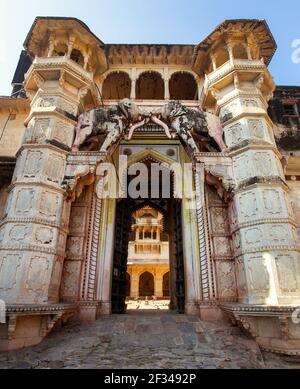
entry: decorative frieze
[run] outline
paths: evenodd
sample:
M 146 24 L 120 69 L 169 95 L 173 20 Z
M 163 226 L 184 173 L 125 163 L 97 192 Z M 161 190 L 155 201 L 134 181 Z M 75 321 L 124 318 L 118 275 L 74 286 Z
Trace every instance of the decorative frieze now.
M 219 300 L 230 299 L 235 299 L 237 295 L 237 288 L 235 276 L 235 266 L 234 262 L 224 261 L 218 261 L 216 264 L 217 283 L 218 289 L 218 296 Z
M 282 167 L 279 171 L 279 166 L 277 160 L 277 158 L 271 150 L 263 151 L 252 150 L 248 150 L 238 156 L 233 157 L 233 173 L 239 186 L 241 182 L 248 182 L 252 178 L 259 177 L 264 178 L 279 177 L 283 179 L 283 174 Z
M 20 280 L 22 272 L 22 260 L 23 254 L 17 252 L 13 253 L 5 253 L 4 251 L 4 255 L 0 256 L 0 292 L 3 299 L 6 296 L 2 293 L 10 291 L 14 288 L 16 288 L 17 284 Z
M 278 277 L 279 286 L 281 293 L 296 293 L 300 296 L 300 266 L 298 257 L 298 253 L 280 253 L 275 256 L 275 260 Z
M 245 142 L 252 143 L 253 145 L 257 145 L 260 143 L 274 145 L 274 139 L 271 138 L 267 122 L 263 119 L 259 118 L 251 118 L 243 117 L 234 121 L 229 124 L 225 125 L 224 130 L 226 143 L 229 148 L 238 148 L 238 146 L 243 147 Z
M 49 117 L 50 113 L 48 113 L 48 117 L 42 117 L 40 115 L 37 117 L 33 117 L 29 122 L 25 133 L 24 142 L 26 144 L 36 144 L 40 145 L 44 144 L 48 141 L 55 141 L 67 147 L 71 148 L 74 138 L 74 127 L 75 123 L 66 118 L 62 117 L 56 114 Z M 43 116 L 47 114 L 43 113 Z

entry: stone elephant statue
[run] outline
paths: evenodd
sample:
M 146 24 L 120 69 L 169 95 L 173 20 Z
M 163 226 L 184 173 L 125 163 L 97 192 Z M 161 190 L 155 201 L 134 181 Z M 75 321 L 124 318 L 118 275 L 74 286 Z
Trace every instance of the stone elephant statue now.
M 159 118 L 156 118 L 165 129 L 168 136 L 174 138 L 177 134 L 192 152 L 199 152 L 198 144 L 209 151 L 217 151 L 211 144 L 213 139 L 220 148 L 223 151 L 226 147 L 223 141 L 223 130 L 219 123 L 219 119 L 214 115 L 198 110 L 192 109 L 182 106 L 179 101 L 171 101 L 160 110 Z M 168 125 L 169 125 L 172 133 L 166 131 L 169 130 Z
M 128 99 L 124 99 L 118 103 L 118 105 L 106 108 L 102 107 L 85 112 L 79 116 L 76 128 L 76 137 L 72 149 L 73 151 L 77 151 L 81 148 L 87 151 L 98 150 L 102 152 L 107 152 L 111 146 L 119 141 L 123 136 L 129 139 L 135 129 L 144 124 L 143 115 L 137 106 Z M 126 137 L 125 132 L 130 128 L 130 134 Z

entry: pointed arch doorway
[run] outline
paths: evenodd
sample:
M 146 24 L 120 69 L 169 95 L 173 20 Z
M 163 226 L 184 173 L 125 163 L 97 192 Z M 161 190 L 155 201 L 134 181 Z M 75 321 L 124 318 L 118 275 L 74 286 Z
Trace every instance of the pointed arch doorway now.
M 185 311 L 185 286 L 184 263 L 183 231 L 182 226 L 182 200 L 174 198 L 173 187 L 174 189 L 174 176 L 170 168 L 166 168 L 166 162 L 163 167 L 168 171 L 167 179 L 162 172 L 158 182 L 153 183 L 153 178 L 150 172 L 153 163 L 162 164 L 159 156 L 152 153 L 149 157 L 143 154 L 142 162 L 148 168 L 148 187 L 147 196 L 142 195 L 135 199 L 130 197 L 130 191 L 128 198 L 117 200 L 115 222 L 115 230 L 113 260 L 112 283 L 112 291 L 111 295 L 112 313 L 126 313 L 126 279 L 128 256 L 129 240 L 134 222 L 133 215 L 137 211 L 145 208 L 149 208 L 159 213 L 163 218 L 163 228 L 162 235 L 167 236 L 169 244 L 169 250 L 170 290 L 170 309 L 182 313 Z M 128 174 L 129 170 L 127 170 L 127 182 L 128 188 L 136 176 Z M 166 179 L 170 180 L 169 184 L 170 192 L 168 196 L 164 191 L 162 186 L 166 186 Z M 163 297 L 163 273 L 160 278 L 161 297 Z M 156 195 L 151 198 L 153 185 L 156 187 Z M 141 159 L 139 159 L 129 166 L 133 166 L 136 163 L 140 163 Z M 155 280 L 155 290 L 157 291 L 157 283 Z M 140 294 L 139 288 L 137 287 L 138 294 Z M 134 283 L 133 278 L 130 282 Z
M 142 200 L 124 199 L 118 202 L 116 209 L 115 234 L 115 241 L 113 261 L 112 286 L 112 294 L 111 298 L 112 304 L 112 313 L 121 314 L 126 312 L 126 282 L 129 238 L 132 222 L 132 214 L 138 209 L 149 206 L 164 214 L 165 232 L 169 235 L 170 250 L 169 254 L 170 272 L 170 309 L 184 314 L 185 306 L 185 285 L 184 268 L 183 245 L 182 229 L 181 208 L 181 200 L 172 199 L 152 199 Z

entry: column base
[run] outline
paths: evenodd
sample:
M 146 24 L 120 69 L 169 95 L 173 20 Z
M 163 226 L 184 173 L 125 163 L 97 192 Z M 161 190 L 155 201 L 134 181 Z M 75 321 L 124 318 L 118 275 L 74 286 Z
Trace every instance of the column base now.
M 113 314 L 112 313 L 111 301 L 107 302 L 99 301 L 98 303 L 97 312 L 97 316 L 95 317 L 99 318 L 101 316 L 105 316 Z
M 234 304 L 223 304 L 222 309 L 230 318 L 233 323 L 238 325 L 255 340 L 262 349 L 270 352 L 288 355 L 300 355 L 300 332 L 299 307 L 295 306 L 276 306 L 256 305 Z
M 201 320 L 210 322 L 219 321 L 228 321 L 228 319 L 220 307 L 216 302 L 208 303 L 210 302 L 204 303 L 202 302 L 198 305 L 200 305 L 199 311 L 199 315 Z
M 97 319 L 97 313 L 99 308 L 100 302 L 98 301 L 80 301 L 78 305 L 78 320 L 83 324 L 87 324 L 95 322 Z
M 186 302 L 185 305 L 185 313 L 186 315 L 197 316 L 199 315 L 199 305 L 195 302 Z

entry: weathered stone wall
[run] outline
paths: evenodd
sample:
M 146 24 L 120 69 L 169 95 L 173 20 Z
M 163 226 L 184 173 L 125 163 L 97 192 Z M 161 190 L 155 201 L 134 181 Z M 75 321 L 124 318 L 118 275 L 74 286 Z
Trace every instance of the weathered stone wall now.
M 9 116 L 9 112 L 0 112 L 0 156 L 14 157 L 21 146 L 25 131 L 25 127 L 24 122 L 27 116 L 27 113 L 20 113 L 13 116 L 8 120 Z

